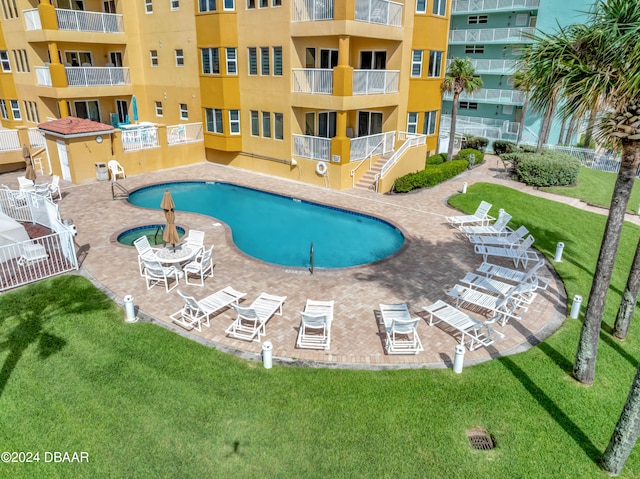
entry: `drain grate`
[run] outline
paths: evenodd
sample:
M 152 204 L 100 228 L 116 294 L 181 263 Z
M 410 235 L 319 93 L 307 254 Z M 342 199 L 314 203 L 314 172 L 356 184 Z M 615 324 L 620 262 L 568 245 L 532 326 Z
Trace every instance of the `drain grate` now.
M 489 435 L 487 431 L 483 429 L 476 429 L 467 431 L 467 436 L 469 440 L 471 445 L 474 449 L 481 450 L 490 450 L 495 448 L 495 442 L 491 435 Z

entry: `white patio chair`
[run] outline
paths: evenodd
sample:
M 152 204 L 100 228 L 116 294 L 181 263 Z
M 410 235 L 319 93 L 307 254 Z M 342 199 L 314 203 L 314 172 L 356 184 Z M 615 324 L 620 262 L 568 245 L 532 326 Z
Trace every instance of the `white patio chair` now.
M 204 247 L 205 232 L 197 230 L 190 229 L 185 237 L 183 238 L 186 243 L 186 245 L 196 247 Z
M 529 232 L 525 226 L 520 226 L 517 230 L 509 232 L 507 235 L 477 235 L 473 234 L 467 236 L 472 244 L 478 244 L 500 246 L 508 246 L 517 245 L 523 242 L 525 237 Z
M 149 290 L 156 285 L 161 284 L 165 285 L 166 292 L 169 292 L 179 285 L 179 277 L 181 273 L 176 267 L 172 266 L 165 267 L 156 259 L 147 259 L 146 257 L 142 257 L 144 268 L 144 275 L 148 291 Z M 169 284 L 172 278 L 175 282 L 173 286 L 169 287 Z
M 213 276 L 213 269 L 212 254 L 214 246 L 212 245 L 208 250 L 201 250 L 201 253 L 197 256 L 195 260 L 190 262 L 183 267 L 183 271 L 185 275 L 185 280 L 187 284 L 202 286 L 204 286 L 204 278 L 207 276 Z M 200 278 L 200 282 L 189 282 L 189 274 Z
M 507 226 L 512 217 L 511 215 L 503 210 L 501 210 L 499 214 L 498 218 L 494 224 L 480 225 L 462 226 L 461 229 L 467 236 L 476 234 L 487 235 L 508 234 L 511 230 Z
M 52 201 L 51 191 L 49 187 L 49 184 L 36 184 L 34 188 L 35 188 L 34 192 L 38 195 L 46 198 Z
M 110 172 L 112 181 L 116 181 L 118 177 L 119 176 L 120 176 L 124 179 L 126 178 L 125 171 L 123 167 L 121 165 L 117 160 L 111 160 L 109 161 L 108 162 L 108 168 Z
M 35 183 L 31 180 L 25 178 L 27 177 L 23 176 L 18 176 L 17 179 L 18 179 L 19 189 L 21 191 L 27 191 L 34 192 L 35 190 Z
M 500 321 L 502 325 L 506 324 L 510 318 L 521 320 L 526 313 L 527 307 L 522 305 L 518 299 L 512 296 L 520 291 L 516 288 L 512 294 L 506 297 L 502 297 L 487 293 L 462 285 L 457 284 L 450 290 L 446 294 L 456 300 L 455 308 L 459 308 L 463 303 L 466 309 L 483 312 L 488 312 L 494 316 L 499 316 L 496 321 Z M 520 314 L 516 314 L 519 310 Z
M 539 261 L 539 258 L 536 252 L 530 248 L 534 241 L 534 237 L 530 234 L 524 241 L 517 245 L 505 246 L 474 245 L 474 251 L 479 254 L 483 254 L 483 261 L 486 262 L 489 256 L 494 256 L 508 258 L 512 259 L 516 268 L 517 268 L 521 262 L 525 269 L 529 261 Z
M 490 278 L 496 277 L 505 280 L 511 281 L 518 284 L 522 282 L 527 274 L 531 273 L 537 278 L 539 289 L 546 290 L 550 282 L 550 278 L 540 276 L 538 273 L 545 263 L 544 259 L 542 259 L 531 268 L 528 272 L 512 269 L 486 262 L 483 262 L 479 268 L 475 271 Z
M 28 206 L 27 200 L 24 192 L 17 191 L 13 190 L 6 185 L 2 184 L 0 187 L 6 191 L 6 196 L 8 200 L 9 206 L 13 208 L 27 208 Z
M 406 303 L 401 304 L 380 304 L 380 316 L 385 328 L 386 333 L 385 348 L 388 354 L 416 354 L 424 350 L 417 332 L 417 325 L 421 319 L 412 317 Z
M 158 248 L 152 248 L 147 237 L 144 235 L 134 240 L 133 244 L 136 248 L 138 255 L 139 271 L 141 276 L 144 276 L 144 264 L 143 259 L 153 260 L 157 260 L 156 253 L 158 250 Z
M 62 199 L 61 192 L 59 184 L 61 178 L 57 175 L 53 175 L 51 183 L 48 185 L 50 190 L 51 198 L 53 199 L 54 195 L 58 197 L 58 199 Z
M 468 273 L 459 281 L 472 289 L 477 289 L 484 290 L 490 294 L 506 297 L 511 296 L 524 304 L 530 304 L 535 298 L 537 294 L 538 284 L 537 276 L 534 274 L 525 275 L 522 282 L 518 284 L 505 283 L 505 282 L 474 273 Z
M 229 286 L 208 296 L 201 300 L 197 300 L 195 297 L 187 295 L 178 290 L 176 290 L 184 301 L 184 305 L 181 309 L 169 316 L 173 321 L 186 328 L 194 328 L 200 332 L 203 322 L 208 328 L 210 325 L 210 319 L 213 314 L 227 307 L 232 304 L 238 304 L 239 300 L 247 294 L 235 290 Z
M 301 312 L 301 322 L 296 344 L 298 348 L 323 349 L 328 350 L 330 347 L 330 334 L 333 317 L 334 301 L 323 301 L 307 300 L 304 312 Z
M 422 308 L 429 313 L 429 326 L 444 322 L 454 333 L 460 333 L 460 344 L 468 347 L 470 352 L 482 346 L 486 347 L 505 337 L 505 335 L 495 330 L 490 326 L 499 318 L 499 315 L 484 321 L 480 321 L 457 309 L 441 300 L 436 301 L 438 302 Z
M 475 224 L 486 225 L 492 220 L 496 219 L 488 214 L 492 206 L 489 202 L 482 201 L 475 211 L 472 215 L 450 216 L 446 217 L 446 220 L 453 226 L 460 229 L 464 226 Z
M 238 315 L 236 320 L 225 330 L 226 334 L 235 338 L 251 341 L 256 340 L 260 340 L 261 336 L 266 334 L 266 322 L 275 314 L 282 315 L 282 306 L 287 296 L 277 296 L 268 294 L 263 291 L 258 297 L 249 307 L 243 307 L 236 305 L 229 305 L 235 310 Z

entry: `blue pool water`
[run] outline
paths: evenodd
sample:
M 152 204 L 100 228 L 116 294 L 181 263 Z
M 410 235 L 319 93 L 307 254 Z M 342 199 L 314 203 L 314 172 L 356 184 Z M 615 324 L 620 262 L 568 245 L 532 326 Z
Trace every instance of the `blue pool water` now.
M 142 236 L 147 236 L 151 245 L 153 246 L 165 244 L 162 238 L 163 232 L 164 224 L 155 224 L 151 225 L 146 225 L 126 230 L 118 235 L 117 240 L 120 243 L 132 247 L 135 240 Z M 176 228 L 179 237 L 184 236 L 185 232 L 184 228 L 177 226 Z
M 314 243 L 314 267 L 335 268 L 365 264 L 385 258 L 398 250 L 405 242 L 401 232 L 391 224 L 373 217 L 226 183 L 183 182 L 155 185 L 139 189 L 130 194 L 129 201 L 136 206 L 158 209 L 165 189 L 170 189 L 176 208 L 176 219 L 180 222 L 180 210 L 204 214 L 226 222 L 231 229 L 234 242 L 239 249 L 251 256 L 267 262 L 294 267 L 310 267 L 310 243 Z

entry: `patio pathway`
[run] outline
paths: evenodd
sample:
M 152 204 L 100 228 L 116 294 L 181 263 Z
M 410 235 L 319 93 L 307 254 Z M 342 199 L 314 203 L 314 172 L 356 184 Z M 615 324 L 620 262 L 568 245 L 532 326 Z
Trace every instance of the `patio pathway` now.
M 214 244 L 215 276 L 206 280 L 204 288 L 180 283 L 179 290 L 200 298 L 228 285 L 245 292 L 247 305 L 263 291 L 287 297 L 283 316 L 275 316 L 267 323 L 265 339 L 274 344 L 274 361 L 299 363 L 313 366 L 354 368 L 447 367 L 451 365 L 456 339 L 436 326 L 421 321 L 418 330 L 425 350 L 417 355 L 386 355 L 384 351 L 384 330 L 378 326 L 375 313 L 379 303 L 407 302 L 412 312 L 419 315 L 422 306 L 445 298 L 445 292 L 469 271 L 474 270 L 482 261 L 468 242 L 447 225 L 443 217 L 458 213 L 446 205 L 446 198 L 460 191 L 463 182 L 487 181 L 502 184 L 542 196 L 548 195 L 511 181 L 495 178 L 497 158 L 487 155 L 488 162 L 436 187 L 402 195 L 379 195 L 373 192 L 353 189 L 341 192 L 207 163 L 129 177 L 121 182 L 129 190 L 154 183 L 184 180 L 224 181 L 357 211 L 383 218 L 401 227 L 409 245 L 398 254 L 375 264 L 336 270 L 316 270 L 312 276 L 307 269 L 288 268 L 264 263 L 247 256 L 235 247 L 228 227 L 207 216 L 176 211 L 176 224 L 206 232 L 205 245 Z M 137 208 L 122 200 L 112 200 L 110 182 L 98 182 L 85 185 L 62 184 L 64 197 L 59 203 L 62 218 L 74 220 L 78 230 L 76 241 L 83 270 L 119 301 L 130 293 L 142 316 L 190 338 L 245 358 L 260 359 L 262 344 L 227 338 L 224 332 L 235 317 L 233 311 L 227 310 L 212 318 L 211 326 L 200 333 L 184 329 L 171 323 L 168 316 L 182 306 L 175 290 L 167 294 L 162 286 L 147 291 L 143 278 L 139 277 L 135 248 L 121 245 L 115 241 L 118 232 L 140 225 L 164 222 L 163 211 Z M 549 288 L 538 295 L 522 322 L 512 321 L 501 329 L 506 338 L 491 347 L 465 353 L 466 365 L 525 350 L 536 344 L 558 328 L 566 316 L 566 294 L 548 265 L 546 275 L 554 278 Z M 301 311 L 307 298 L 336 301 L 330 352 L 294 348 Z M 16 173 L 0 175 L 0 182 L 17 188 Z M 553 195 L 555 199 L 581 207 L 578 201 Z

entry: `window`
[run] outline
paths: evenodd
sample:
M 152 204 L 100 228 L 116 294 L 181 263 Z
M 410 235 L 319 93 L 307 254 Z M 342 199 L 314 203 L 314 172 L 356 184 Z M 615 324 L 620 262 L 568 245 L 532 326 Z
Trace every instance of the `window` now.
M 158 55 L 157 50 L 150 50 L 150 54 L 151 66 L 153 67 L 157 67 L 158 65 Z
M 88 101 L 74 101 L 73 103 L 75 110 L 75 116 L 79 118 L 89 119 L 90 120 L 100 122 L 101 120 L 100 114 L 99 103 L 97 100 L 90 100 Z M 71 112 L 71 109 L 68 110 Z
M 259 136 L 259 118 L 258 111 L 252 111 L 254 110 L 250 111 L 251 123 L 251 135 L 254 136 Z
M 175 50 L 176 66 L 184 66 L 184 56 L 183 49 L 177 49 Z
M 510 115 L 513 114 L 514 110 L 514 106 L 512 105 L 503 105 L 502 109 L 502 113 L 506 115 Z
M 162 102 L 158 101 L 155 101 L 155 108 L 156 116 L 158 117 L 162 117 L 163 115 L 163 106 Z
M 445 16 L 446 14 L 446 0 L 434 0 L 433 6 L 433 10 L 432 10 L 434 15 Z
M 183 120 L 188 120 L 188 108 L 187 104 L 181 103 L 179 105 L 180 119 Z
M 262 136 L 265 137 L 271 137 L 271 129 L 270 116 L 270 112 L 262 112 Z
M 205 108 L 206 118 L 206 127 L 208 132 L 218 133 L 223 134 L 222 113 L 222 109 L 217 109 Z
M 260 4 L 260 8 L 267 8 L 268 6 L 268 0 L 259 0 Z
M 224 2 L 224 10 L 234 10 L 235 8 L 235 0 L 223 0 Z
M 524 13 L 526 14 L 518 14 L 516 15 L 515 24 L 517 26 L 527 26 L 528 24 L 528 14 Z
M 272 0 L 272 5 L 273 7 L 277 7 L 281 6 L 281 0 Z
M 283 114 L 281 113 L 274 113 L 274 138 L 278 140 L 283 140 Z
M 382 70 L 386 69 L 386 51 L 360 51 L 360 69 L 373 69 Z M 337 56 L 337 50 L 336 52 L 336 58 Z M 337 57 L 336 59 L 336 65 L 337 63 Z
M 248 50 L 249 75 L 256 75 L 258 74 L 257 63 L 257 51 L 256 47 L 249 47 Z
M 1 67 L 3 72 L 11 72 L 11 67 L 8 52 L 9 51 L 3 50 L 1 51 L 0 52 L 0 61 Z
M 226 56 L 227 62 L 226 67 L 228 75 L 237 75 L 237 53 L 236 48 L 226 48 Z
M 199 0 L 199 11 L 202 12 L 216 11 L 216 0 Z
M 153 7 L 152 0 L 145 0 L 145 12 L 146 14 L 150 14 L 153 13 Z
M 437 110 L 425 112 L 423 130 L 423 134 L 427 135 L 431 135 L 435 134 L 436 128 Z
M 416 13 L 426 13 L 426 0 L 417 0 L 416 3 Z
M 219 55 L 218 48 L 202 48 L 202 68 L 203 74 L 220 74 Z
M 6 100 L 2 99 L 0 99 L 0 113 L 3 119 L 8 119 L 8 112 L 6 102 Z
M 104 13 L 108 13 L 115 14 L 116 12 L 115 0 L 105 0 L 101 3 L 103 3 L 103 11 Z
M 429 58 L 428 77 L 440 77 L 441 75 L 442 56 L 442 52 L 438 51 L 430 51 Z
M 270 73 L 269 56 L 269 48 L 267 47 L 260 47 L 261 59 L 261 75 L 269 75 Z
M 411 77 L 421 77 L 422 73 L 422 62 L 423 52 L 420 50 L 413 50 L 412 57 Z
M 240 115 L 239 110 L 229 110 L 230 133 L 235 135 L 240 134 Z
M 18 72 L 30 72 L 28 63 L 26 50 L 12 50 L 14 58 L 16 68 Z
M 330 112 L 318 112 L 318 132 L 317 136 L 325 138 L 332 138 L 336 136 L 336 131 L 337 113 L 334 111 Z
M 466 45 L 465 48 L 465 54 L 484 54 L 485 49 L 484 45 Z
M 10 106 L 12 111 L 12 115 L 14 120 L 20 120 L 22 119 L 21 112 L 19 105 L 18 100 L 10 100 Z
M 273 47 L 273 74 L 276 76 L 282 76 L 283 72 L 282 59 L 282 47 Z
M 34 101 L 23 101 L 24 108 L 25 114 L 26 112 L 27 121 L 36 123 L 40 123 L 39 115 L 37 105 Z
M 417 112 L 409 112 L 408 114 L 407 127 L 407 132 L 410 133 L 415 133 L 417 132 L 418 114 Z
M 179 0 L 170 0 L 171 9 L 172 11 L 179 10 L 180 5 L 179 4 Z
M 247 0 L 247 9 L 255 9 L 256 7 L 255 0 Z
M 478 103 L 476 102 L 461 101 L 459 104 L 459 108 L 462 109 L 473 110 L 477 110 L 478 106 Z
M 488 15 L 472 15 L 468 16 L 468 24 L 487 24 L 488 22 Z

